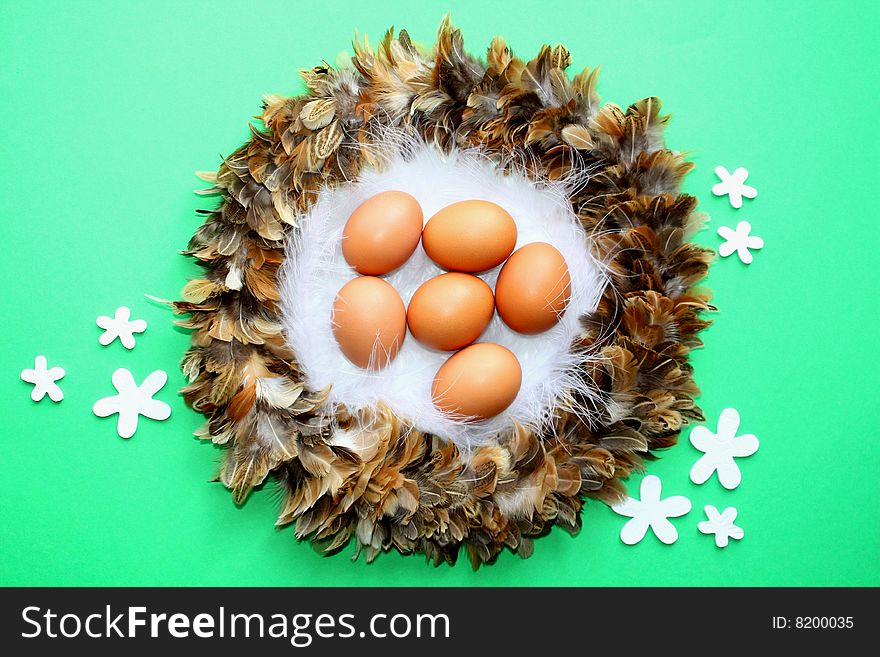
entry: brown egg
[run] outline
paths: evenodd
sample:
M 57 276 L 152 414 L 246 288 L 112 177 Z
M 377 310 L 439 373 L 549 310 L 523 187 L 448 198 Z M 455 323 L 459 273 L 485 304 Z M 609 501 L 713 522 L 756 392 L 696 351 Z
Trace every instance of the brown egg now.
M 494 297 L 490 287 L 481 278 L 468 274 L 453 272 L 434 277 L 419 287 L 410 301 L 407 312 L 407 319 L 410 330 L 415 338 L 427 346 L 440 350 L 457 350 L 474 342 L 483 332 L 494 314 Z
M 356 365 L 364 369 L 379 370 L 388 365 L 396 356 L 406 336 L 406 310 L 400 295 L 389 283 L 377 277 L 363 276 L 350 281 L 340 289 L 333 304 L 332 317 L 332 330 L 343 354 Z
M 342 249 L 346 261 L 359 273 L 369 275 L 383 275 L 401 266 L 412 254 L 418 245 L 423 227 L 423 212 L 417 200 L 411 195 L 401 191 L 386 191 L 373 196 L 357 207 L 344 227 Z
M 423 246 L 429 257 L 442 267 L 453 271 L 468 272 L 478 272 L 488 270 L 502 263 L 514 249 L 517 238 L 516 224 L 510 214 L 497 204 L 482 200 L 466 200 L 449 205 L 437 212 L 426 224 L 422 238 Z
M 477 421 L 490 418 L 504 411 L 515 399 L 522 383 L 522 370 L 516 356 L 505 347 L 492 343 L 476 343 L 454 354 L 439 368 L 432 385 L 432 398 L 435 406 L 440 410 L 464 420 Z
M 496 305 L 500 316 L 512 330 L 525 334 L 535 334 L 549 329 L 557 322 L 569 303 L 571 291 L 571 281 L 568 267 L 562 254 L 550 244 L 539 242 L 526 245 L 517 250 L 506 262 L 499 273 L 495 289 Z

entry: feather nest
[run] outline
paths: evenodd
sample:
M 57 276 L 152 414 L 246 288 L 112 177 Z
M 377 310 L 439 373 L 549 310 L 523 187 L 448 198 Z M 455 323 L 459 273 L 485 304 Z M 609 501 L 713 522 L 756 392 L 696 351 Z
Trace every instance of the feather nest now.
M 239 501 L 272 474 L 285 494 L 278 524 L 295 523 L 295 533 L 334 553 L 352 540 L 369 561 L 385 550 L 422 553 L 435 564 L 455 562 L 462 548 L 474 566 L 494 561 L 504 548 L 529 557 L 535 538 L 555 524 L 573 532 L 580 527 L 580 510 L 586 498 L 615 501 L 625 493 L 620 481 L 660 449 L 674 444 L 683 425 L 702 418 L 688 357 L 708 323 L 701 314 L 710 308 L 708 293 L 696 286 L 707 273 L 713 253 L 687 241 L 702 221 L 693 198 L 680 193 L 680 184 L 692 165 L 663 145 L 660 100 L 648 97 L 623 109 L 613 104 L 599 105 L 596 68 L 567 77 L 571 56 L 563 46 L 545 47 L 530 62 L 516 58 L 500 37 L 492 41 L 484 64 L 466 52 L 461 33 L 445 18 L 432 53 L 416 48 L 407 33 L 389 31 L 374 52 L 366 39 L 355 39 L 352 67 L 335 70 L 326 63 L 302 72 L 309 93 L 302 97 L 265 96 L 260 127 L 252 126 L 249 141 L 225 159 L 216 174 L 199 174 L 222 199 L 193 237 L 186 252 L 204 266 L 204 276 L 187 284 L 175 309 L 188 316 L 178 323 L 192 330 L 192 344 L 181 365 L 188 381 L 183 398 L 209 420 L 197 435 L 227 448 L 218 478 Z M 536 179 L 553 180 L 591 170 L 568 199 L 590 238 L 595 257 L 607 264 L 611 281 L 594 313 L 584 317 L 580 348 L 598 349 L 603 357 L 583 362 L 577 373 L 599 394 L 561 399 L 553 424 L 541 436 L 521 427 L 465 454 L 441 437 L 420 433 L 383 408 L 351 414 L 325 405 L 329 390 L 307 390 L 295 356 L 286 343 L 279 318 L 278 268 L 284 259 L 284 239 L 324 186 L 355 179 L 364 165 L 380 166 L 371 145 L 387 126 L 414 131 L 442 150 L 455 146 L 484 148 L 502 167 L 515 160 Z

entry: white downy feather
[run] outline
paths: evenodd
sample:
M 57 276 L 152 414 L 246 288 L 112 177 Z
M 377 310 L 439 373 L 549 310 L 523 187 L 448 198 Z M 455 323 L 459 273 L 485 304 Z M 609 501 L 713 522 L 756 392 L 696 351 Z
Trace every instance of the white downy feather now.
M 581 184 L 589 172 L 581 170 L 563 182 L 538 184 L 524 175 L 500 171 L 480 150 L 458 150 L 446 156 L 414 138 L 391 132 L 372 147 L 371 157 L 383 162 L 382 171 L 365 169 L 356 182 L 323 189 L 307 215 L 296 219 L 298 227 L 286 244 L 286 261 L 282 271 L 282 307 L 285 332 L 310 389 L 332 387 L 328 402 L 357 410 L 382 402 L 419 429 L 453 441 L 465 449 L 512 428 L 514 421 L 538 430 L 545 429 L 564 390 L 575 388 L 594 398 L 599 392 L 588 389 L 573 367 L 592 354 L 573 354 L 570 346 L 582 330 L 579 317 L 594 310 L 607 282 L 602 265 L 589 254 L 587 238 L 567 200 L 572 185 Z M 496 315 L 478 342 L 495 342 L 512 350 L 523 369 L 523 384 L 515 401 L 505 412 L 484 422 L 466 423 L 444 416 L 431 402 L 431 383 L 436 372 L 450 354 L 425 348 L 408 333 L 397 358 L 385 369 L 374 373 L 356 367 L 342 355 L 331 330 L 331 308 L 338 290 L 356 275 L 342 255 L 341 238 L 344 225 L 355 207 L 373 195 L 386 190 L 401 190 L 412 194 L 423 207 L 425 221 L 444 206 L 464 199 L 484 199 L 500 204 L 514 217 L 518 230 L 517 248 L 538 240 L 552 244 L 564 255 L 572 277 L 572 298 L 558 325 L 543 334 L 528 336 L 515 333 Z M 407 305 L 418 286 L 443 271 L 428 258 L 420 245 L 408 263 L 383 278 L 396 288 Z M 493 288 L 500 267 L 479 275 Z

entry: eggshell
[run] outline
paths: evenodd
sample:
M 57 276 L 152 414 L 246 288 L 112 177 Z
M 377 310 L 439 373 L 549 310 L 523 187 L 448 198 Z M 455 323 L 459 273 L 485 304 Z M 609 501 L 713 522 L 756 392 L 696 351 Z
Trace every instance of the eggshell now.
M 478 421 L 490 418 L 504 411 L 515 399 L 522 383 L 522 370 L 516 356 L 505 347 L 492 343 L 476 343 L 454 354 L 439 369 L 432 383 L 432 398 L 436 407 L 442 411 L 466 421 Z
M 569 302 L 571 293 L 571 279 L 567 264 L 561 253 L 550 244 L 539 242 L 526 245 L 517 250 L 506 262 L 499 273 L 495 290 L 496 306 L 503 321 L 513 330 L 525 334 L 534 334 L 547 330 L 556 324 Z
M 511 253 L 516 245 L 517 229 L 514 220 L 504 208 L 492 202 L 481 200 L 465 200 L 446 206 L 434 215 L 425 226 L 422 239 L 423 246 L 429 257 L 442 267 L 454 271 L 473 273 L 488 270 L 502 263 Z
M 398 292 L 387 282 L 377 277 L 363 276 L 351 280 L 342 287 L 335 298 L 332 311 L 332 330 L 342 352 L 351 362 L 362 368 L 374 370 L 384 369 L 396 356 L 406 336 L 406 309 Z
M 417 289 L 408 306 L 407 319 L 410 330 L 415 338 L 427 346 L 440 350 L 456 350 L 471 344 L 482 334 L 494 314 L 494 298 L 491 288 L 481 278 L 468 274 L 453 272 L 439 275 L 427 281 Z
M 342 246 L 343 255 L 348 263 L 359 273 L 369 275 L 383 275 L 401 266 L 412 254 L 418 245 L 423 227 L 423 212 L 417 200 L 409 194 L 401 191 L 386 191 L 372 196 L 354 210 L 344 228 Z

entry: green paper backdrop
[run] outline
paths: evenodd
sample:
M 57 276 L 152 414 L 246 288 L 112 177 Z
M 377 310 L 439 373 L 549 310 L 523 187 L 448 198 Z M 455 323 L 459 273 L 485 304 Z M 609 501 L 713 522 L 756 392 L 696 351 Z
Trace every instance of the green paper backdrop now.
M 876 176 L 877 171 L 878 3 L 744 2 L 457 2 L 447 8 L 432 2 L 201 2 L 0 2 L 0 6 L 0 217 L 3 227 L 3 347 L 0 351 L 0 453 L 1 583 L 10 585 L 880 585 L 878 501 L 878 357 Z M 191 437 L 201 419 L 174 392 L 184 382 L 177 368 L 189 336 L 171 327 L 171 313 L 143 295 L 174 298 L 196 267 L 178 254 L 199 223 L 196 169 L 212 169 L 248 136 L 247 124 L 266 92 L 294 95 L 304 90 L 296 72 L 349 49 L 355 29 L 377 41 L 388 26 L 406 27 L 416 41 L 431 42 L 445 8 L 463 31 L 468 49 L 482 55 L 495 33 L 504 35 L 516 53 L 530 58 L 544 42 L 567 44 L 574 56 L 574 69 L 602 64 L 599 90 L 604 100 L 624 104 L 654 94 L 674 116 L 667 135 L 670 147 L 687 151 L 696 166 L 686 185 L 713 220 L 697 240 L 717 249 L 717 227 L 748 219 L 767 244 L 748 268 L 733 257 L 717 261 L 708 281 L 720 310 L 693 360 L 710 429 L 727 405 L 741 410 L 743 432 L 755 433 L 762 443 L 757 455 L 740 461 L 744 481 L 736 491 L 723 490 L 715 477 L 701 487 L 689 483 L 688 470 L 699 455 L 686 438 L 649 467 L 663 479 L 664 493 L 689 495 L 695 510 L 675 521 L 681 539 L 669 547 L 649 535 L 639 546 L 625 547 L 617 536 L 625 520 L 600 503 L 587 503 L 578 537 L 554 530 L 527 561 L 505 552 L 495 566 L 473 573 L 465 558 L 455 567 L 430 568 L 421 557 L 381 556 L 373 565 L 350 561 L 351 549 L 328 559 L 273 525 L 279 493 L 269 484 L 238 508 L 220 484 L 210 483 L 220 451 Z M 168 371 L 170 382 L 157 396 L 172 405 L 172 418 L 164 424 L 144 419 L 131 441 L 116 436 L 114 419 L 99 419 L 90 412 L 95 399 L 114 393 L 109 376 L 118 367 L 129 367 L 139 381 L 155 368 Z M 123 304 L 150 323 L 134 350 L 99 346 L 95 318 Z M 63 403 L 33 403 L 19 374 L 39 353 L 66 369 Z M 717 164 L 747 167 L 760 196 L 737 211 L 710 193 Z M 746 538 L 722 550 L 696 529 L 706 504 L 737 507 Z

